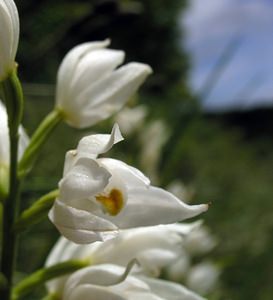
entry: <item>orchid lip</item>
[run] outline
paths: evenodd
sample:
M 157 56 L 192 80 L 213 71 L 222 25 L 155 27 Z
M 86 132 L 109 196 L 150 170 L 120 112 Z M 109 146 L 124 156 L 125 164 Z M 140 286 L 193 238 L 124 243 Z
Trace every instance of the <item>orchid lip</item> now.
M 108 195 L 100 194 L 95 197 L 98 202 L 102 205 L 105 211 L 109 214 L 113 216 L 117 215 L 122 209 L 124 206 L 124 196 L 122 192 L 119 189 L 115 188 L 113 189 L 112 189 Z

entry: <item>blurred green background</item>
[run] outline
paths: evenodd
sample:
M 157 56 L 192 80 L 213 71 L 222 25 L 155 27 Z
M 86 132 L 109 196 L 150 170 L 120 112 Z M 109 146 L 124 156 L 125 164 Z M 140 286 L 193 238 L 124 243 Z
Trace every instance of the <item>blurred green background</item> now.
M 165 186 L 177 179 L 194 190 L 193 203 L 211 202 L 211 208 L 202 217 L 219 240 L 218 246 L 210 256 L 222 267 L 221 283 L 218 289 L 210 295 L 209 299 L 251 299 L 270 300 L 273 296 L 273 266 L 272 262 L 273 244 L 273 204 L 272 200 L 273 188 L 273 110 L 269 109 L 217 114 L 210 114 L 202 112 L 199 106 L 199 98 L 188 84 L 188 76 L 191 66 L 191 54 L 182 49 L 181 42 L 184 34 L 178 24 L 178 17 L 187 8 L 188 2 L 184 0 L 167 1 L 159 0 L 148 0 L 134 1 L 126 0 L 62 1 L 25 0 L 17 2 L 20 15 L 21 33 L 18 56 L 19 74 L 24 84 L 25 102 L 24 126 L 29 134 L 33 132 L 41 120 L 51 109 L 54 104 L 54 87 L 57 69 L 63 57 L 70 48 L 81 42 L 111 38 L 111 48 L 124 49 L 128 61 L 134 60 L 150 64 L 155 72 L 142 89 L 137 100 L 132 101 L 131 105 L 145 104 L 148 109 L 147 124 L 153 120 L 164 120 L 168 133 L 167 140 L 160 150 L 159 160 L 156 167 L 159 175 L 157 184 Z M 35 168 L 24 185 L 24 207 L 46 192 L 55 188 L 61 176 L 65 151 L 75 147 L 80 137 L 91 132 L 91 130 L 76 131 L 61 124 L 48 142 Z M 19 262 L 19 271 L 30 272 L 42 265 L 49 250 L 59 235 L 50 223 L 46 220 L 41 224 L 22 235 Z M 138 137 L 146 132 L 144 124 L 139 132 L 129 137 L 121 144 L 116 146 L 112 155 L 143 169 L 140 157 L 141 145 Z M 114 120 L 108 120 L 97 125 L 92 131 L 109 132 Z

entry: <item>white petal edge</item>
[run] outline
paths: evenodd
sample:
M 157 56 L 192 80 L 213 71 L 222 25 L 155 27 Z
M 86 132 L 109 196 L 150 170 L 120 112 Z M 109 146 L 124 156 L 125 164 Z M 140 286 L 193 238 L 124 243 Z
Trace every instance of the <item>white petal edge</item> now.
M 57 227 L 61 234 L 67 238 L 75 243 L 81 244 L 85 244 L 100 240 L 101 240 L 100 232 L 106 231 L 110 231 L 117 232 L 118 228 L 114 224 L 110 222 L 105 219 L 98 217 L 89 212 L 77 209 L 66 205 L 56 199 L 54 204 L 49 213 L 49 218 L 53 224 Z

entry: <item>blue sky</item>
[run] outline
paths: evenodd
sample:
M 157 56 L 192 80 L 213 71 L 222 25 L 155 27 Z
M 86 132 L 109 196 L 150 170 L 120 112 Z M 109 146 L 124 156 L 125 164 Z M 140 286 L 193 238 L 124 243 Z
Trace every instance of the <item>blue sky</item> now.
M 273 106 L 273 0 L 190 0 L 190 7 L 182 19 L 181 17 L 181 22 L 186 29 L 186 47 L 192 55 L 192 69 L 190 81 L 195 91 L 199 91 L 224 50 L 231 41 L 235 39 L 240 41 L 235 53 L 214 87 L 211 93 L 203 100 L 203 105 L 206 110 L 226 110 L 250 108 L 256 106 Z

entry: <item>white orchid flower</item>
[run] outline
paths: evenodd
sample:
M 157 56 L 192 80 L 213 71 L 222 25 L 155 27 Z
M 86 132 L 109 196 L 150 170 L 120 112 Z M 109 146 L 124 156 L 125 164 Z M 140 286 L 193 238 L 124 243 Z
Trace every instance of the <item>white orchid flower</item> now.
M 85 268 L 72 274 L 65 285 L 64 292 L 61 299 L 72 300 L 103 300 L 107 299 L 116 300 L 192 300 L 201 300 L 203 298 L 188 290 L 180 285 L 161 280 L 151 279 L 143 277 L 139 278 L 135 276 L 129 275 L 124 280 L 120 282 L 120 279 L 124 272 L 124 268 L 115 265 L 107 264 L 103 264 L 105 265 L 93 266 Z
M 46 267 L 73 259 L 86 261 L 91 265 L 106 264 L 104 263 L 116 264 L 121 266 L 125 266 L 135 258 L 139 264 L 139 271 L 146 274 L 154 276 L 159 276 L 162 268 L 164 268 L 181 257 L 183 252 L 182 245 L 184 238 L 199 225 L 199 221 L 191 224 L 182 224 L 160 225 L 148 227 L 130 229 L 121 231 L 119 235 L 115 238 L 102 242 L 98 242 L 86 245 L 79 245 L 72 242 L 63 237 L 60 238 L 53 248 L 48 257 L 46 263 Z M 62 290 L 67 277 L 63 277 L 52 280 L 47 283 L 48 290 L 52 293 Z
M 2 102 L 0 100 L 0 194 L 2 194 L 7 188 L 8 183 L 6 181 L 8 175 L 7 174 L 9 169 L 10 159 L 9 133 L 8 124 L 8 118 L 7 114 L 6 109 Z M 22 126 L 20 126 L 19 129 L 19 143 L 18 156 L 18 160 L 22 157 L 23 153 L 29 142 L 29 139 Z
M 19 36 L 19 18 L 17 9 L 15 4 L 13 0 L 0 0 L 0 81 L 4 79 L 14 68 L 15 64 L 15 58 L 18 46 Z
M 64 118 L 69 125 L 78 128 L 88 127 L 98 122 L 107 118 L 122 108 L 122 107 L 137 90 L 147 77 L 152 71 L 148 65 L 134 62 L 125 65 L 117 69 L 117 68 L 124 60 L 125 53 L 119 50 L 105 49 L 109 44 L 109 40 L 98 42 L 90 42 L 79 45 L 70 50 L 63 60 L 60 66 L 57 77 L 56 108 L 61 111 Z
M 97 134 L 85 137 L 81 140 L 76 150 L 69 151 L 66 156 L 63 179 L 59 183 L 60 194 L 49 214 L 50 219 L 65 237 L 77 243 L 88 243 L 103 239 L 104 234 L 116 232 L 120 229 L 171 223 L 195 216 L 207 210 L 208 206 L 205 204 L 189 206 L 167 191 L 150 185 L 150 181 L 138 170 L 118 160 L 107 158 L 97 158 L 99 154 L 104 153 L 122 139 L 118 126 L 115 124 L 111 134 Z

